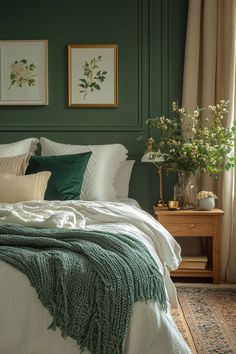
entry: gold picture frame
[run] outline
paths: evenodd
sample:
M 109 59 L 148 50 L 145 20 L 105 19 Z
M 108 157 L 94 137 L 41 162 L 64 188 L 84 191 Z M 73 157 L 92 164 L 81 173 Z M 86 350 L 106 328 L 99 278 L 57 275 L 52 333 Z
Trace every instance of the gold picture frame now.
M 48 105 L 48 40 L 0 40 L 0 105 Z
M 72 108 L 81 107 L 118 107 L 118 44 L 70 44 L 68 47 L 68 106 Z

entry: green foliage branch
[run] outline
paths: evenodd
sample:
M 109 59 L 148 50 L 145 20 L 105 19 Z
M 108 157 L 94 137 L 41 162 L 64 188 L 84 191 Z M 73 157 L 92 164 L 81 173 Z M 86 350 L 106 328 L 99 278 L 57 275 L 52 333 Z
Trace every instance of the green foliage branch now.
M 159 135 L 158 142 L 150 135 L 146 141 L 146 151 L 151 153 L 149 158 L 154 160 L 156 155 L 161 153 L 164 157 L 166 170 L 177 171 L 187 171 L 199 176 L 202 172 L 206 172 L 212 176 L 216 176 L 223 171 L 236 166 L 236 158 L 233 154 L 234 145 L 236 138 L 236 121 L 234 120 L 231 127 L 225 127 L 224 116 L 229 112 L 229 101 L 222 100 L 214 106 L 210 105 L 206 108 L 197 108 L 192 112 L 183 107 L 181 108 L 174 102 L 172 102 L 172 111 L 174 116 L 171 119 L 164 116 L 151 118 L 145 122 L 150 132 L 158 131 Z M 201 114 L 204 114 L 204 119 L 200 119 Z M 145 133 L 139 137 L 143 138 Z
M 83 89 L 79 91 L 84 94 L 83 98 L 84 100 L 89 92 L 93 92 L 95 90 L 101 90 L 101 86 L 98 84 L 104 82 L 106 78 L 107 71 L 97 70 L 95 69 L 99 69 L 99 67 L 98 63 L 102 61 L 102 56 L 98 56 L 97 58 L 91 58 L 90 62 L 86 60 L 84 65 L 83 67 L 84 73 L 82 74 L 86 77 L 84 78 L 80 78 L 79 81 L 80 81 L 79 86 Z

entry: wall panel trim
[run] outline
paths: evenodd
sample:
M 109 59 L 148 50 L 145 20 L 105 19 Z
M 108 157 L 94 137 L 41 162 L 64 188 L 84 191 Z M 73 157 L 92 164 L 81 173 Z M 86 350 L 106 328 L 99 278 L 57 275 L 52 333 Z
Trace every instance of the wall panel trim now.
M 58 132 L 62 131 L 69 132 L 101 132 L 99 131 L 108 132 L 139 132 L 143 130 L 143 122 L 148 115 L 149 109 L 149 98 L 150 94 L 149 89 L 149 53 L 150 49 L 149 38 L 149 12 L 150 0 L 137 0 L 138 13 L 137 30 L 138 61 L 138 109 L 137 124 L 133 124 L 99 125 L 95 126 L 94 124 L 88 125 L 76 123 L 77 124 L 58 124 L 54 123 L 52 124 L 48 123 L 40 124 L 16 124 L 14 123 L 0 124 L 0 131 L 11 132 L 18 132 L 22 131 L 29 132 L 33 131 L 36 132 Z M 64 72 L 67 72 L 66 67 Z M 66 94 L 66 87 L 65 89 L 65 96 Z

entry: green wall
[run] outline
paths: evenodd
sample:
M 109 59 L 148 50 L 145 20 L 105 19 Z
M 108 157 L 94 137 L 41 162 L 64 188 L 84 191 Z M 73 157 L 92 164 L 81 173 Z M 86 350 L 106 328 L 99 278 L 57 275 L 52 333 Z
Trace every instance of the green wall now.
M 49 106 L 41 107 L 0 107 L 0 143 L 7 143 L 31 136 L 45 136 L 63 143 L 86 144 L 123 143 L 129 151 L 129 157 L 137 159 L 132 176 L 130 195 L 138 200 L 144 209 L 151 211 L 153 202 L 158 199 L 158 177 L 151 166 L 139 162 L 145 144 L 136 140 L 148 117 L 164 114 L 168 114 L 170 103 L 173 99 L 181 101 L 181 92 L 187 11 L 187 0 L 92 0 L 88 1 L 76 0 L 59 1 L 53 0 L 25 0 L 21 3 L 15 0 L 1 0 L 0 27 L 1 39 L 48 39 L 49 47 Z M 67 46 L 71 43 L 117 43 L 119 47 L 119 108 L 67 108 Z M 172 198 L 174 177 L 164 178 L 165 196 L 167 200 Z

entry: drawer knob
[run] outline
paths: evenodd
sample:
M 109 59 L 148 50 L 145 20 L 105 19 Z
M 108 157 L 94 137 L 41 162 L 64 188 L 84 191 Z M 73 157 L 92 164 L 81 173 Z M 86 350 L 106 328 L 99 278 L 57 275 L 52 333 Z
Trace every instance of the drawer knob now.
M 189 224 L 189 228 L 191 229 L 195 227 L 195 225 L 193 224 Z

